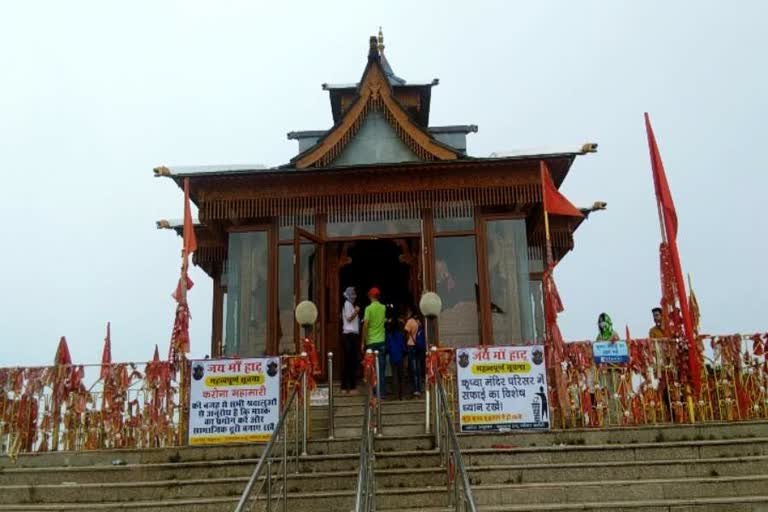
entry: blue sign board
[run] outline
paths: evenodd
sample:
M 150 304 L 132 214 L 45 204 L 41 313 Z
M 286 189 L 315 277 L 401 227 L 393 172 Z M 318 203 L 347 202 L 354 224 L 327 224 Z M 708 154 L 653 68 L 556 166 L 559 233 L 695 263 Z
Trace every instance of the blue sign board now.
M 625 364 L 629 363 L 629 355 L 628 346 L 626 341 L 622 341 L 610 342 L 602 341 L 600 342 L 593 342 L 592 346 L 593 350 L 593 356 L 595 364 Z

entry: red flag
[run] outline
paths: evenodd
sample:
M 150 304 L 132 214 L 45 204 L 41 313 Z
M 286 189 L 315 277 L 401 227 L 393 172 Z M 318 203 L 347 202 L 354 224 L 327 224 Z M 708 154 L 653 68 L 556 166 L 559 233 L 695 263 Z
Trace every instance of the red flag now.
M 106 336 L 104 340 L 104 344 L 102 356 L 102 362 L 101 371 L 100 375 L 102 379 L 108 379 L 110 374 L 111 356 L 111 341 L 110 324 L 108 321 L 107 325 Z
M 189 195 L 189 178 L 184 178 L 184 216 L 182 262 L 181 274 L 176 289 L 172 295 L 178 304 L 176 310 L 175 318 L 169 350 L 169 361 L 175 361 L 178 354 L 190 352 L 189 324 L 190 314 L 187 299 L 187 293 L 194 285 L 188 274 L 188 259 L 190 254 L 197 250 L 197 242 L 192 219 Z
M 543 290 L 544 312 L 546 328 L 545 352 L 547 360 L 547 366 L 553 371 L 555 380 L 555 387 L 559 404 L 562 410 L 568 407 L 568 392 L 561 365 L 565 358 L 565 343 L 557 322 L 558 314 L 565 311 L 553 277 L 554 264 L 550 262 L 547 269 L 544 273 L 542 283 Z
M 189 195 L 189 178 L 184 178 L 184 214 L 183 237 L 184 246 L 183 247 L 184 257 L 186 258 L 192 253 L 197 250 L 197 242 L 192 219 Z
M 674 279 L 674 283 L 666 283 L 662 273 L 662 290 L 674 288 L 682 319 L 684 333 L 688 346 L 688 360 L 689 380 L 693 386 L 694 391 L 697 397 L 700 391 L 700 355 L 693 328 L 693 322 L 686 293 L 680 259 L 676 240 L 678 229 L 678 220 L 662 161 L 648 114 L 645 112 L 645 121 L 656 196 L 663 225 L 663 231 L 668 249 L 670 264 Z M 672 308 L 674 313 L 675 304 L 666 305 Z
M 54 365 L 71 365 L 72 361 L 70 353 L 68 347 L 66 339 L 64 336 L 62 336 L 58 345 L 54 361 Z
M 550 214 L 580 217 L 584 216 L 565 196 L 558 191 L 553 182 L 547 165 L 544 160 L 540 160 L 540 169 L 543 192 L 543 204 L 545 211 Z

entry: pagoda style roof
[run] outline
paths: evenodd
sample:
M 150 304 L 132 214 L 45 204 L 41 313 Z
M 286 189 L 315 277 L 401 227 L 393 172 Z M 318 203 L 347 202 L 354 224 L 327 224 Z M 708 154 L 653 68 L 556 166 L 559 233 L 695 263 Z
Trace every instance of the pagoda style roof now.
M 418 97 L 408 98 L 415 105 L 409 110 L 398 98 L 393 87 L 405 86 L 407 82 L 394 74 L 390 65 L 383 56 L 383 49 L 376 37 L 372 35 L 369 46 L 368 63 L 353 96 L 340 96 L 338 105 L 339 117 L 334 114 L 335 125 L 327 132 L 311 147 L 300 153 L 291 160 L 291 166 L 297 169 L 304 169 L 316 167 L 330 167 L 359 131 L 367 117 L 373 112 L 380 112 L 400 139 L 417 158 L 424 161 L 439 160 L 454 160 L 463 156 L 460 151 L 435 139 L 427 130 L 426 125 L 422 124 L 427 118 L 428 106 L 419 101 Z M 344 108 L 343 101 L 346 97 L 348 105 Z M 335 100 L 332 96 L 332 108 Z M 412 114 L 421 112 L 421 116 Z

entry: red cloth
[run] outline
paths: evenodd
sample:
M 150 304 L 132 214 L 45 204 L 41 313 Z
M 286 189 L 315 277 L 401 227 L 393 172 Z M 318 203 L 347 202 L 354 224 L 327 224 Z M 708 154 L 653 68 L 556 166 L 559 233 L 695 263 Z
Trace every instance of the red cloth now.
M 192 219 L 189 194 L 189 178 L 184 178 L 184 222 L 183 229 L 184 251 L 185 257 L 197 250 L 197 242 Z
M 701 355 L 699 351 L 693 327 L 693 321 L 686 294 L 679 254 L 676 241 L 678 229 L 678 221 L 674 205 L 660 154 L 650 122 L 649 116 L 645 112 L 645 121 L 655 190 L 658 203 L 662 212 L 664 226 L 676 291 L 676 297 L 681 313 L 684 332 L 688 347 L 688 359 L 689 381 L 692 385 L 696 397 L 700 395 L 701 385 Z M 669 287 L 669 283 L 662 282 L 662 288 Z
M 70 353 L 68 347 L 66 339 L 64 336 L 62 336 L 58 345 L 54 361 L 54 365 L 71 365 L 72 361 Z
M 550 214 L 580 217 L 584 216 L 566 197 L 559 192 L 553 182 L 547 165 L 544 160 L 540 160 L 540 166 L 541 178 L 543 190 L 543 204 L 545 211 Z
M 103 350 L 102 357 L 102 364 L 101 368 L 100 377 L 105 380 L 109 378 L 111 361 L 111 341 L 110 324 L 108 321 L 107 326 L 106 337 L 105 337 Z
M 172 296 L 178 302 L 169 350 L 169 361 L 174 361 L 179 354 L 190 352 L 189 321 L 191 317 L 187 300 L 187 293 L 194 285 L 188 274 L 188 259 L 190 254 L 197 250 L 197 242 L 192 219 L 189 195 L 189 178 L 184 178 L 184 215 L 182 263 L 181 275 L 176 288 Z
M 547 366 L 553 371 L 555 380 L 555 387 L 557 391 L 558 402 L 561 408 L 565 409 L 568 405 L 567 387 L 561 366 L 565 356 L 565 344 L 557 322 L 557 317 L 560 312 L 565 311 L 553 278 L 554 265 L 550 263 L 543 277 L 544 312 L 546 327 L 546 333 L 545 352 L 548 362 Z

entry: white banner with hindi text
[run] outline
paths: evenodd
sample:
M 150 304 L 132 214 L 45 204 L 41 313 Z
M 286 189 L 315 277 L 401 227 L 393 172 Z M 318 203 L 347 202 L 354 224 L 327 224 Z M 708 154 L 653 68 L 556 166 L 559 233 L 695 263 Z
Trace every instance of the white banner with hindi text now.
M 546 370 L 544 360 L 544 346 L 526 346 L 460 348 L 456 350 L 458 398 L 461 432 L 497 432 L 518 429 L 548 429 L 550 425 L 547 392 Z
M 190 406 L 188 432 L 190 445 L 202 445 L 235 442 L 265 442 L 270 439 L 279 419 L 280 411 L 280 358 L 258 358 L 191 361 L 190 395 Z

